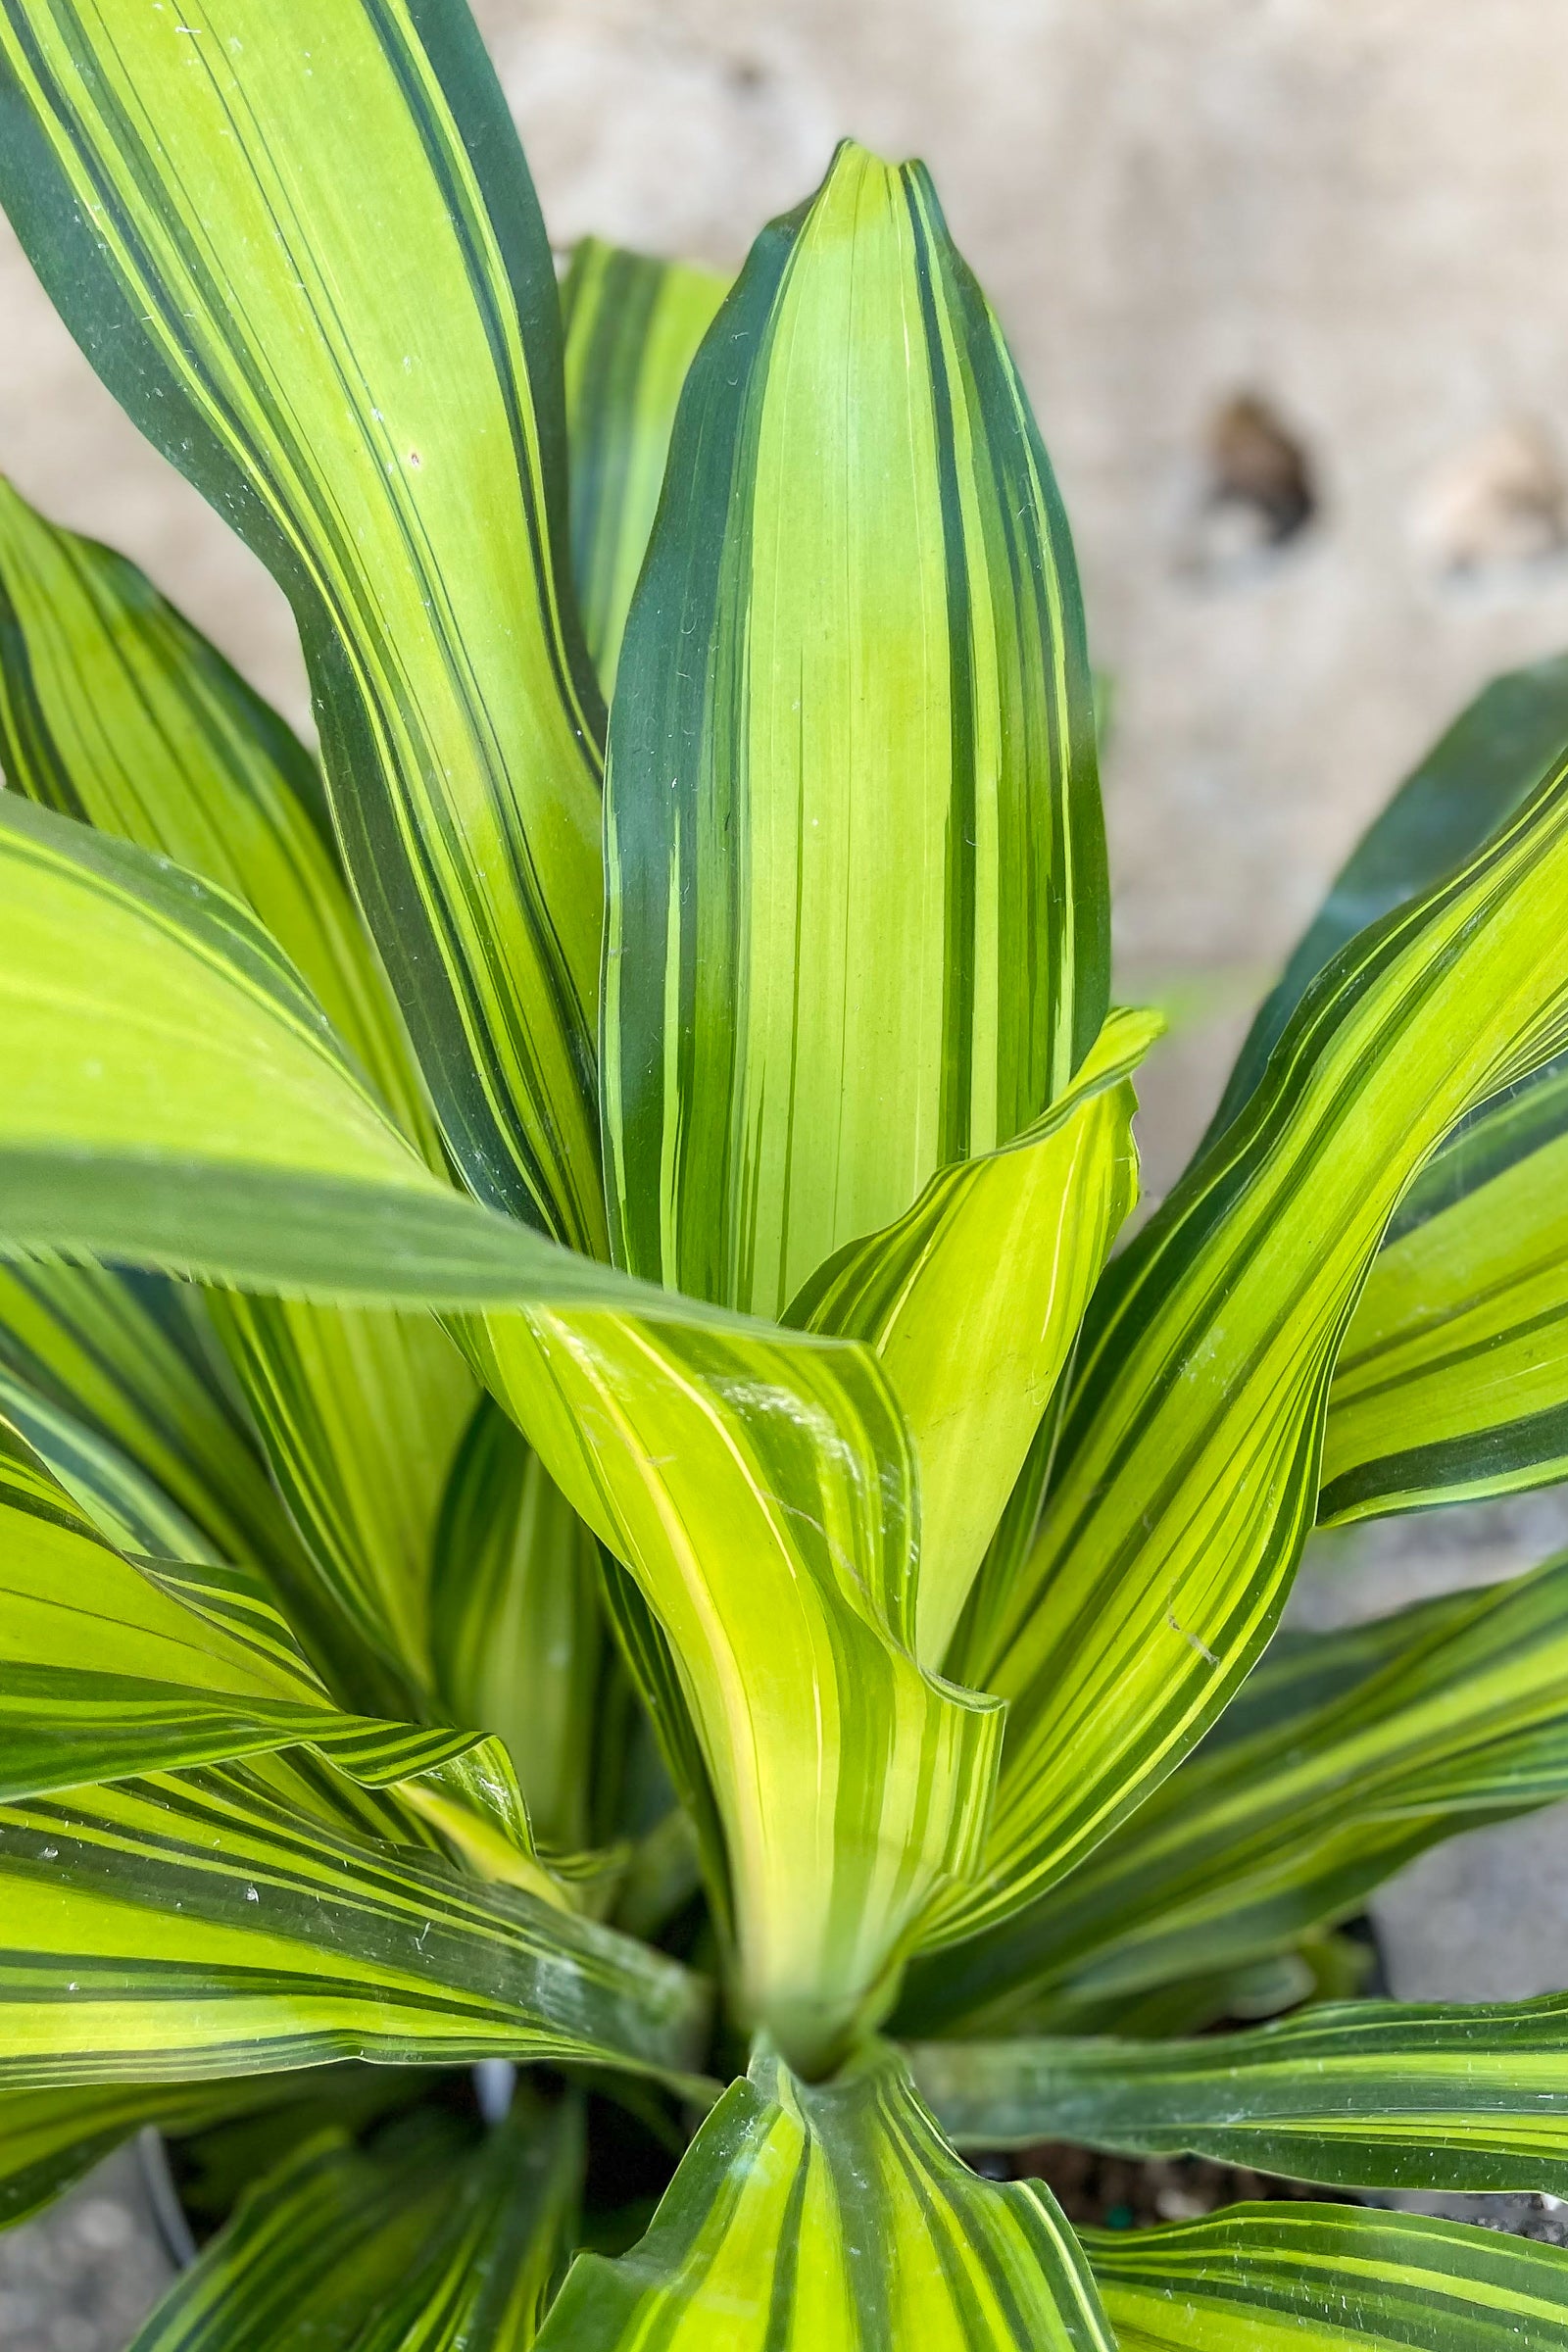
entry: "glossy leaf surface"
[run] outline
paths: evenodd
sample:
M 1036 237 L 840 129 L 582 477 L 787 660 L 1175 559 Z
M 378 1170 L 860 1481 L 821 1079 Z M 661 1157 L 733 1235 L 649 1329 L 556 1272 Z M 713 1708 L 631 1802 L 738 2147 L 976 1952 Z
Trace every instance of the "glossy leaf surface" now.
M 428 1583 L 435 1523 L 453 1455 L 475 1403 L 476 1385 L 457 1349 L 431 1316 L 309 1306 L 299 1302 L 214 1293 L 210 1311 L 238 1370 L 280 1489 L 339 1614 L 353 1627 L 357 1642 L 424 1703 L 431 1692 Z
M 0 480 L 0 764 L 10 788 L 120 839 L 133 841 L 217 884 L 249 906 L 298 969 L 406 1132 L 435 1154 L 428 1108 L 395 1004 L 339 870 L 319 776 L 311 757 L 279 718 L 134 566 L 106 548 L 49 523 Z
M 1112 2338 L 1073 2235 L 1042 2182 L 992 2183 L 975 2179 L 943 2142 L 896 2056 L 883 2048 L 836 2083 L 811 2089 L 764 2055 L 725 2095 L 697 2135 L 642 2242 L 617 2262 L 579 2256 L 540 2339 L 545 2352 L 623 2352 L 658 2344 L 663 2352 L 696 2352 L 720 2342 L 734 2352 L 1114 2352 Z
M 453 1154 L 479 1195 L 591 1249 L 603 1236 L 594 1099 L 594 1031 L 601 918 L 596 694 L 579 644 L 566 571 L 559 318 L 550 251 L 501 94 L 472 25 L 461 11 L 324 0 L 307 27 L 261 0 L 210 0 L 195 13 L 12 0 L 0 17 L 0 63 L 8 124 L 0 185 L 23 239 L 72 329 L 131 416 L 249 540 L 291 595 L 307 653 L 335 817 L 359 898 L 391 975 Z
M 81 1246 L 163 1262 L 164 1236 L 186 1263 L 206 1211 L 217 1253 L 199 1267 L 227 1281 L 300 1281 L 303 1246 L 351 1294 L 364 1267 L 382 1300 L 430 1296 L 424 1229 L 456 1240 L 480 1305 L 526 1307 L 467 1325 L 465 1344 L 579 1516 L 631 1567 L 669 1639 L 732 1844 L 746 2003 L 808 2068 L 838 2048 L 944 1880 L 972 1866 L 991 1789 L 1000 1721 L 994 1701 L 930 1680 L 912 1657 L 917 1565 L 913 1454 L 894 1397 L 868 1349 L 744 1322 L 575 1256 L 439 1187 L 359 1088 L 308 999 L 239 910 L 187 877 L 163 876 L 127 849 L 25 808 L 0 814 L 0 884 L 28 914 L 0 983 L 27 1012 L 15 1031 L 24 1085 L 0 1108 L 0 1229 L 21 1240 Z M 99 1087 L 59 1055 L 86 1001 L 98 1008 Z M 84 965 L 74 942 L 90 918 L 100 963 Z M 84 1192 L 104 1223 L 73 1223 Z
M 1010 1141 L 1060 1093 L 1099 1033 L 1107 986 L 1104 867 L 1089 675 L 1071 546 L 1042 445 L 995 318 L 952 246 L 924 171 L 891 168 L 846 144 L 813 202 L 764 232 L 688 376 L 669 456 L 671 481 L 622 645 L 612 730 L 604 1092 L 613 1245 L 622 1263 L 705 1297 L 774 1315 L 836 1249 L 904 1215 L 936 1168 Z
M 645 1302 L 662 1313 L 711 1320 L 711 1311 L 638 1286 L 457 1194 L 432 1173 L 395 1130 L 276 946 L 234 900 L 136 850 L 7 795 L 0 798 L 0 919 L 8 945 L 0 982 L 10 1083 L 0 1106 L 0 1234 L 10 1253 L 59 1249 L 334 1302 L 449 1307 L 549 1297 Z
M 1568 2252 L 1488 2230 L 1402 2213 L 1365 2213 L 1345 2206 L 1248 2205 L 1201 2223 L 1135 2232 L 1095 2232 L 1085 2238 L 1122 2352 L 1559 2352 L 1568 2342 Z
M 1283 1639 L 1254 1672 L 1207 1740 L 1132 1817 L 1048 1897 L 980 1936 L 917 1964 L 900 2023 L 920 2034 L 1016 1997 L 1128 1998 L 1143 1988 L 1277 1950 L 1325 1920 L 1353 1914 L 1368 1890 L 1416 1852 L 1456 1830 L 1568 1795 L 1568 1567 L 1561 1562 L 1481 1592 L 1460 1592 L 1340 1634 Z
M 1009 1146 L 940 1171 L 905 1218 L 842 1250 L 812 1276 L 789 1311 L 792 1324 L 864 1341 L 879 1357 L 908 1423 L 920 1461 L 921 1510 L 917 1647 L 922 1659 L 939 1666 L 976 1571 L 1023 1465 L 1116 1232 L 1137 1198 L 1137 1160 L 1130 1128 L 1135 1100 L 1128 1076 L 1159 1029 L 1156 1015 L 1113 1012 L 1077 1077 L 1056 1103 Z
M 25 1388 L 7 1373 L 0 1370 L 0 1416 L 45 1462 L 99 1534 L 118 1548 L 138 1556 L 188 1561 L 212 1561 L 218 1556 L 192 1523 L 132 1463 L 97 1432 Z
M 702 1988 L 681 1970 L 643 1946 L 516 1891 L 462 1879 L 438 1862 L 354 1838 L 276 1800 L 260 1778 L 238 1766 L 83 1789 L 0 1808 L 0 1872 L 8 1943 L 0 1968 L 0 2087 L 165 2081 L 287 2070 L 326 2057 L 368 2056 L 384 2062 L 459 2061 L 493 2053 L 680 2070 L 702 2020 Z
M 1386 2000 L 1315 2007 L 1251 2032 L 1182 2040 L 1052 2039 L 923 2044 L 908 2054 L 914 2078 L 949 2137 L 961 2147 L 1024 2146 L 1049 2137 L 1144 2157 L 1196 2152 L 1231 2165 L 1335 2184 L 1476 2191 L 1520 2190 L 1563 2194 L 1568 2181 L 1568 1995 L 1527 2002 L 1467 2006 L 1396 2004 Z
M 1329 1525 L 1437 1502 L 1474 1499 L 1547 1484 L 1568 1475 L 1568 1221 L 1563 1204 L 1568 1166 L 1568 1067 L 1558 1060 L 1482 1107 L 1431 1162 L 1397 1212 L 1349 1328 L 1331 1393 L 1318 1518 Z
M 367 1651 L 319 1572 L 272 1483 L 202 1295 L 191 1286 L 84 1264 L 30 1260 L 0 1266 L 0 1406 L 109 1539 L 122 1549 L 172 1560 L 245 1563 L 261 1577 L 339 1699 L 376 1712 L 407 1702 L 407 1683 Z M 100 1197 L 113 1203 L 114 1178 Z
M 35 1261 L 0 1265 L 0 1366 L 28 1409 L 55 1417 L 63 1440 L 118 1458 L 150 1498 L 174 1514 L 173 1525 L 193 1532 L 195 1546 L 178 1554 L 275 1563 L 300 1551 L 238 1402 L 226 1392 L 219 1370 L 221 1358 L 198 1294 L 150 1280 L 126 1281 L 101 1268 Z M 29 1429 L 29 1438 L 69 1486 L 72 1466 Z
M 0 486 L 0 752 L 12 788 L 215 881 L 247 905 L 295 964 L 393 1113 L 439 1172 L 439 1147 L 386 983 L 338 872 L 315 765 L 278 720 L 128 564 L 48 524 Z M 455 1439 L 472 1407 L 472 1385 L 454 1349 L 428 1320 L 220 1296 L 212 1308 L 290 1507 L 326 1588 L 314 1612 L 343 1617 L 381 1664 L 383 1691 L 423 1695 L 428 1680 L 424 1590 L 432 1522 Z
M 866 1350 L 756 1328 L 735 1333 L 543 1309 L 527 1318 L 491 1318 L 474 1356 L 581 1517 L 630 1569 L 665 1634 L 724 1826 L 736 1911 L 743 2007 L 808 2072 L 837 2061 L 860 2012 L 886 1998 L 888 1966 L 945 1882 L 973 1868 L 990 1797 L 1001 1721 L 994 1700 L 931 1679 L 914 1662 L 917 1533 L 913 1456 L 893 1396 Z
M 300 1652 L 288 1627 L 245 1572 L 220 1566 L 136 1564 L 107 1544 L 25 1443 L 0 1421 L 0 1796 L 15 1799 L 101 1781 L 252 1756 L 302 1743 L 366 1787 L 395 1787 L 416 1813 L 435 1823 L 483 1875 L 508 1881 L 559 1905 L 567 1898 L 537 1858 L 532 1828 L 505 1752 L 470 1731 L 369 1719 L 341 1712 Z
M 1390 1215 L 1425 1158 L 1465 1111 L 1561 1049 L 1568 999 L 1559 947 L 1568 913 L 1568 771 L 1564 771 L 1457 876 L 1346 950 L 1306 998 L 1246 1111 L 1192 1169 L 1113 1269 L 1081 1348 L 1041 1533 L 982 1654 L 961 1648 L 955 1670 L 1010 1701 L 1007 1745 L 983 1894 L 956 1894 L 941 1932 L 956 1938 L 1023 1903 L 1066 1872 L 1170 1771 L 1238 1688 L 1274 1627 L 1313 1514 L 1328 1382 L 1345 1327 Z
M 572 556 L 584 632 L 607 699 L 612 690 L 630 602 L 643 563 L 662 484 L 676 407 L 690 365 L 730 282 L 715 272 L 625 251 L 589 236 L 576 245 L 563 290 Z

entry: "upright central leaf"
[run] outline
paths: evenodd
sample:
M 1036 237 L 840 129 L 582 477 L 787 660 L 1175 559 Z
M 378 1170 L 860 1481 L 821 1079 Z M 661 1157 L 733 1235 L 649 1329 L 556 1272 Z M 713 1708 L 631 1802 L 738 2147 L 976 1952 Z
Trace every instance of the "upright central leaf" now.
M 196 0 L 191 9 L 95 0 L 6 0 L 0 11 L 0 192 L 68 323 L 135 419 L 253 544 L 289 592 L 306 642 L 334 812 L 353 879 L 398 994 L 454 1156 L 477 1194 L 590 1250 L 602 1244 L 593 1046 L 602 901 L 594 688 L 572 617 L 564 563 L 560 331 L 550 252 L 499 90 L 466 16 L 392 0 L 316 0 L 307 11 L 255 0 Z
M 663 502 L 621 651 L 612 729 L 604 1093 L 613 1246 L 626 1265 L 706 1297 L 773 1316 L 835 1249 L 903 1215 L 936 1168 L 1009 1141 L 1059 1094 L 1096 1036 L 1106 1004 L 1105 887 L 1089 678 L 1071 547 L 1042 444 L 995 318 L 952 245 L 923 169 L 891 169 L 847 144 L 813 202 L 764 232 L 697 357 L 680 405 Z

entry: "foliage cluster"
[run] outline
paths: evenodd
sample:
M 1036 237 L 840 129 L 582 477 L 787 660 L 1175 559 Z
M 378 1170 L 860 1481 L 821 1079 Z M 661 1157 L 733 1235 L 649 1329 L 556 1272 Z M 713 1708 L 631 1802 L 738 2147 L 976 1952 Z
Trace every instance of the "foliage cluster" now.
M 1568 2187 L 1568 1998 L 1437 2010 L 1362 1998 L 1346 1922 L 1379 1879 L 1437 1838 L 1568 1793 L 1568 1562 L 1327 1638 L 1276 1633 L 1311 1528 L 1546 1483 L 1568 1464 L 1568 663 L 1500 680 L 1442 741 L 1354 856 L 1254 1025 L 1211 1133 L 1134 1239 L 1133 1076 L 1160 1024 L 1113 1004 L 1092 677 L 1067 524 L 1016 368 L 921 172 L 843 147 L 814 197 L 761 233 L 736 282 L 586 244 L 562 286 L 499 88 L 456 0 L 2 0 L 0 188 L 60 311 L 124 408 L 271 566 L 298 615 L 321 741 L 319 763 L 128 564 L 0 493 L 0 2218 L 20 2219 L 141 2126 L 162 2128 L 210 2240 L 140 2336 L 140 2352 L 730 2352 L 1568 2347 L 1568 2254 L 1331 2195 L 1135 2234 L 1074 2233 L 1043 2183 L 983 2178 L 954 2151 L 1063 2138 L 1117 2152 L 1200 2151 L 1338 2189 Z

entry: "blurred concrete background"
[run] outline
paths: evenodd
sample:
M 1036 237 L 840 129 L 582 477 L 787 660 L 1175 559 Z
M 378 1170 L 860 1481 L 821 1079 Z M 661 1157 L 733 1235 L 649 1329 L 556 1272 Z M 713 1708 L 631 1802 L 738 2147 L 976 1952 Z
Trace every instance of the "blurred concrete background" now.
M 90 2180 L 36 2221 L 0 2234 L 0 2344 L 6 2352 L 120 2352 L 174 2273 L 156 2230 L 134 2150 L 125 2148 L 99 2167 Z
M 1150 1184 L 1161 1190 L 1203 1122 L 1252 996 L 1393 782 L 1466 697 L 1498 668 L 1568 647 L 1568 14 L 1553 0 L 482 0 L 479 11 L 560 244 L 588 229 L 655 250 L 737 263 L 756 225 L 814 184 L 840 132 L 931 163 L 956 234 L 1004 316 L 1032 388 L 1077 530 L 1097 660 L 1116 680 L 1115 722 L 1106 779 L 1123 991 L 1214 973 L 1209 1017 L 1167 1051 L 1146 1090 Z M 302 676 L 286 610 L 251 559 L 120 417 L 8 244 L 0 246 L 0 462 L 48 511 L 131 552 L 296 721 L 306 722 Z M 1568 1824 L 1559 1814 L 1458 1842 L 1422 1862 L 1380 1906 L 1397 1989 L 1478 1998 L 1568 1984 Z M 1568 1536 L 1568 1514 L 1552 1498 L 1401 1523 L 1342 1545 L 1306 1578 L 1300 1606 L 1321 1620 L 1527 1565 Z M 108 2352 L 127 2322 L 62 2310 L 0 2329 L 9 2352 Z M 31 2256 L 22 2234 L 0 2244 L 0 2298 Z

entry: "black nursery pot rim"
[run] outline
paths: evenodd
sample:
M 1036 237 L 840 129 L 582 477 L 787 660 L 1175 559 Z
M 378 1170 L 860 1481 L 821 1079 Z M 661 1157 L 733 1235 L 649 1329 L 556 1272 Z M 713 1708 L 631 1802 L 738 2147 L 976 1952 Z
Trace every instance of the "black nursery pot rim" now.
M 135 2144 L 138 2166 L 159 2239 L 173 2268 L 185 2271 L 196 2261 L 199 2249 L 173 2175 L 164 2134 L 156 2125 L 145 2126 L 137 2132 Z

